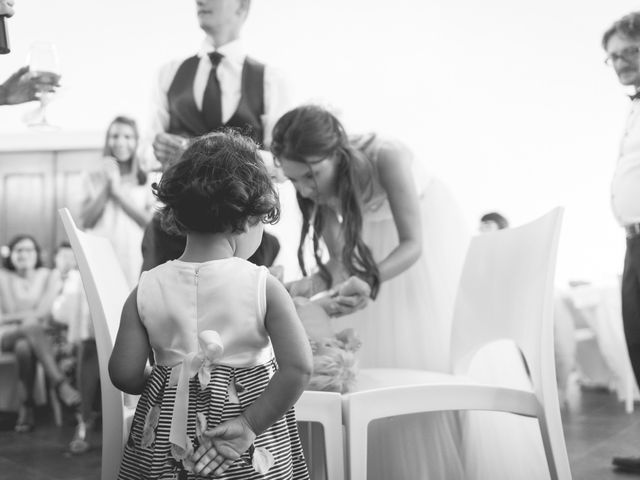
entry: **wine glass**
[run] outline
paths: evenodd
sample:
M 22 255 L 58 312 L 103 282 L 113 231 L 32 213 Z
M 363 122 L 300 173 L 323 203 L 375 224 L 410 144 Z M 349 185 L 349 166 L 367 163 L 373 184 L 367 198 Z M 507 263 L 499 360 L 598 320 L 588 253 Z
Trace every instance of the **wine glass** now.
M 39 108 L 27 114 L 25 119 L 28 126 L 41 129 L 55 129 L 56 127 L 48 122 L 46 114 L 48 104 L 51 102 L 55 94 L 55 88 L 59 85 L 59 81 L 61 77 L 59 59 L 56 47 L 53 43 L 46 41 L 38 41 L 31 44 L 27 59 L 27 64 L 29 67 L 29 76 L 32 80 L 36 88 L 36 95 L 40 102 Z

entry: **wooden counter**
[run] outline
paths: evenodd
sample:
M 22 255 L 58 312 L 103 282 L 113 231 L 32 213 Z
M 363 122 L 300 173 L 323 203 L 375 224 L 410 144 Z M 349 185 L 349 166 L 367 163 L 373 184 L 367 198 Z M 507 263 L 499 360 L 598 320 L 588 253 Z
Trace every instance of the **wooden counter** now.
M 58 209 L 66 205 L 77 218 L 78 204 L 82 194 L 81 173 L 97 166 L 100 160 L 104 139 L 104 133 L 92 132 L 60 132 L 30 132 L 0 135 L 0 245 L 6 245 L 13 236 L 20 233 L 32 234 L 40 242 L 43 252 L 43 259 L 46 266 L 51 266 L 55 247 L 66 238 L 57 213 Z

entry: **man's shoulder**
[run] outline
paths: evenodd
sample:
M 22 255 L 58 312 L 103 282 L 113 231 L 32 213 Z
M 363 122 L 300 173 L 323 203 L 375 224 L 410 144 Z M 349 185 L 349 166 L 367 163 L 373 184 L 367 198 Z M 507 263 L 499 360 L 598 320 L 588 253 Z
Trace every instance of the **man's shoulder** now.
M 164 63 L 159 67 L 159 71 L 161 75 L 165 75 L 169 73 L 175 73 L 180 66 L 181 65 L 188 60 L 198 59 L 197 55 L 177 57 Z

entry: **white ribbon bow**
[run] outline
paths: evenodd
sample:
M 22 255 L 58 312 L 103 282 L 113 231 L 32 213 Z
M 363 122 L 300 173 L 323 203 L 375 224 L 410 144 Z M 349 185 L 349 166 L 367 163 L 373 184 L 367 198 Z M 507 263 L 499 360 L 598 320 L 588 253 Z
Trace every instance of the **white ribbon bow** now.
M 204 330 L 198 336 L 200 351 L 190 353 L 185 356 L 180 367 L 177 380 L 177 387 L 172 417 L 170 436 L 169 440 L 172 445 L 172 455 L 178 460 L 184 459 L 193 448 L 186 434 L 187 424 L 189 393 L 189 380 L 197 374 L 201 390 L 207 387 L 211 379 L 211 367 L 222 357 L 224 349 L 220 335 L 215 330 Z M 172 373 L 169 385 L 175 385 L 176 378 Z

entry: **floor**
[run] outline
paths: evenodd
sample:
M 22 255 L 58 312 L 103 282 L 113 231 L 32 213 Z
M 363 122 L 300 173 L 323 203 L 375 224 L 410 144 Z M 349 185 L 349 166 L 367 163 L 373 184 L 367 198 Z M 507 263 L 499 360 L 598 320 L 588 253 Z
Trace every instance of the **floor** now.
M 600 390 L 582 390 L 573 384 L 568 396 L 569 404 L 562 412 L 565 437 L 573 478 L 577 480 L 621 480 L 635 478 L 640 479 L 640 474 L 635 475 L 616 471 L 610 467 L 612 456 L 640 456 L 640 404 L 636 403 L 634 412 L 628 415 L 624 410 L 624 404 L 617 401 L 615 394 Z
M 623 404 L 618 402 L 613 394 L 600 390 L 582 390 L 574 384 L 570 388 L 568 405 L 563 412 L 564 428 L 573 476 L 577 480 L 622 480 L 636 478 L 640 479 L 640 475 L 632 475 L 616 472 L 609 466 L 613 455 L 640 455 L 640 405 L 636 404 L 636 411 L 629 415 L 624 412 Z M 38 411 L 40 426 L 31 434 L 16 434 L 11 429 L 16 416 L 10 414 L 0 414 L 0 479 L 39 480 L 100 480 L 100 432 L 91 432 L 95 447 L 84 455 L 76 456 L 67 453 L 67 445 L 73 434 L 73 420 L 69 417 L 62 428 L 53 426 L 46 407 Z
M 63 426 L 59 428 L 54 425 L 47 407 L 38 407 L 36 420 L 39 427 L 30 433 L 14 433 L 15 414 L 0 414 L 0 480 L 100 480 L 100 468 L 101 432 L 92 432 L 91 434 L 96 443 L 95 447 L 85 454 L 80 456 L 71 455 L 67 450 L 68 443 L 72 439 L 74 431 L 73 417 L 68 415 Z

